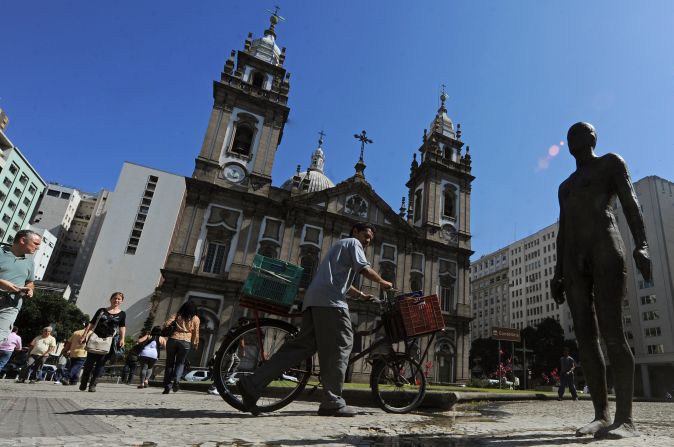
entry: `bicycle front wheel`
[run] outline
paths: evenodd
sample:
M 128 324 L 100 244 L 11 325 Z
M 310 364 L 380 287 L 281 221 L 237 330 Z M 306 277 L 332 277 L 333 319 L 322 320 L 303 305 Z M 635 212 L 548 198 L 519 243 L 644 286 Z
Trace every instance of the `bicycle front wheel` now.
M 399 354 L 375 361 L 371 375 L 371 382 L 372 392 L 380 408 L 389 413 L 407 413 L 413 410 L 423 401 L 426 387 L 426 379 L 419 364 L 406 354 Z
M 214 383 L 220 395 L 228 404 L 241 411 L 246 411 L 237 389 L 238 380 L 245 375 L 252 374 L 256 368 L 266 361 L 278 351 L 284 343 L 296 335 L 298 330 L 295 326 L 280 320 L 261 318 L 259 322 L 259 330 L 254 322 L 241 327 L 224 340 L 216 356 L 213 369 L 214 375 Z M 277 378 L 269 384 L 258 401 L 257 405 L 261 412 L 269 412 L 277 410 L 289 404 L 304 389 L 312 371 L 312 358 L 309 357 L 298 364 L 281 372 Z

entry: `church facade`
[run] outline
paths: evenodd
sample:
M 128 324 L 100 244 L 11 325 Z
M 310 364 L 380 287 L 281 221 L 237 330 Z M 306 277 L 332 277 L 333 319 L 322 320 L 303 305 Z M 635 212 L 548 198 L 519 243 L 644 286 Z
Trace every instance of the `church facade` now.
M 306 172 L 298 171 L 279 186 L 272 186 L 272 168 L 288 116 L 289 75 L 284 68 L 285 50 L 277 47 L 275 26 L 278 20 L 273 14 L 270 26 L 258 40 L 249 34 L 241 51 L 232 51 L 220 77 L 213 85 L 214 102 L 203 143 L 196 160 L 192 178 L 186 178 L 185 198 L 153 304 L 154 323 L 158 324 L 188 299 L 196 302 L 202 322 L 200 347 L 189 356 L 192 366 L 205 365 L 237 319 L 251 311 L 238 305 L 239 293 L 256 253 L 304 266 L 301 288 L 307 287 L 323 255 L 338 239 L 347 237 L 353 223 L 365 221 L 374 224 L 377 236 L 365 252 L 374 269 L 401 291 L 420 290 L 439 295 L 447 329 L 437 335 L 424 366 L 430 381 L 437 383 L 463 382 L 469 379 L 470 320 L 469 265 L 471 236 L 470 227 L 471 161 L 468 147 L 464 149 L 460 129 L 452 123 L 445 108 L 446 94 L 441 95 L 442 103 L 412 160 L 407 188 L 409 192 L 398 212 L 377 195 L 366 179 L 362 151 L 353 176 L 335 184 L 323 172 L 325 161 L 321 138 Z M 356 332 L 373 328 L 375 308 L 369 303 L 351 302 L 350 309 Z M 353 369 L 353 380 L 365 380 L 370 365 L 364 361 Z M 363 277 L 355 285 L 367 293 L 380 294 L 377 286 Z M 366 348 L 373 340 L 356 336 L 354 351 Z M 425 349 L 426 338 L 421 340 L 421 350 Z

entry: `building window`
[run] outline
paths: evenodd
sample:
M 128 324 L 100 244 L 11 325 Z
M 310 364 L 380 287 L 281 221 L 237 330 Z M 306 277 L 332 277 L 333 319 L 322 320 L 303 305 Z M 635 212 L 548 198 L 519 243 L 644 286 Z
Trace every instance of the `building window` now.
M 9 215 L 5 214 L 4 214 L 2 218 L 2 221 L 5 223 L 9 223 L 11 219 Z
M 306 246 L 301 248 L 300 259 L 300 266 L 303 267 L 303 273 L 299 285 L 300 288 L 306 289 L 312 281 L 319 262 L 318 250 L 314 247 Z
M 141 200 L 128 243 L 126 249 L 126 254 L 134 255 L 138 249 L 139 241 L 142 235 L 142 232 L 151 203 L 151 199 L 144 198 L 147 193 L 150 189 L 150 186 L 154 192 L 159 177 L 152 175 L 148 177 L 143 197 Z
M 653 327 L 651 328 L 645 328 L 644 332 L 646 337 L 653 337 L 660 336 L 661 334 L 661 328 L 659 327 Z
M 381 256 L 382 260 L 386 260 L 391 261 L 395 263 L 396 251 L 396 247 L 392 245 L 386 244 L 382 244 L 381 252 Z
M 29 205 L 30 207 L 31 202 L 29 198 L 25 197 L 23 200 L 23 204 L 28 207 Z M 0 193 L 0 200 L 3 200 L 4 198 Z
M 264 231 L 262 237 L 266 239 L 272 239 L 276 241 L 280 240 L 281 221 L 267 218 L 265 220 L 265 224 Z
M 643 320 L 646 321 L 655 320 L 659 319 L 659 315 L 658 311 L 646 311 L 648 312 L 643 312 Z
M 443 195 L 443 205 L 442 212 L 444 217 L 452 219 L 455 219 L 456 215 L 456 187 L 450 184 L 446 184 L 444 188 Z
M 217 274 L 222 273 L 225 263 L 225 256 L 228 251 L 228 246 L 218 242 L 213 242 L 208 244 L 208 247 L 204 264 L 203 271 L 207 273 L 212 273 Z
M 413 207 L 414 205 L 414 221 L 416 222 L 420 220 L 421 219 L 422 209 L 422 197 L 423 191 L 424 190 L 420 189 L 415 192 Z
M 14 163 L 12 163 L 9 169 L 12 174 L 15 175 L 16 175 L 19 169 L 17 165 Z
M 656 302 L 656 295 L 654 294 L 649 295 L 641 296 L 641 303 L 642 305 L 655 304 Z
M 238 121 L 235 126 L 234 136 L 230 151 L 234 153 L 246 157 L 251 157 L 252 148 L 255 132 L 255 122 L 249 118 L 243 117 L 243 120 Z
M 19 180 L 22 185 L 25 185 L 28 181 L 28 176 L 24 174 L 22 174 Z
M 12 210 L 15 210 L 16 208 L 16 204 L 15 202 L 10 200 L 8 203 L 8 207 Z
M 251 79 L 251 83 L 253 86 L 261 89 L 264 86 L 265 76 L 262 72 L 256 71 L 252 73 Z
M 664 345 L 662 344 L 656 344 L 654 345 L 649 345 L 647 346 L 648 354 L 664 354 Z
M 37 192 L 37 188 L 32 182 L 29 188 L 29 192 L 32 196 L 33 195 Z
M 0 201 L 4 201 L 6 198 L 6 194 L 4 194 L 4 193 L 0 191 Z
M 439 262 L 439 275 L 441 308 L 446 311 L 450 311 L 454 309 L 455 305 L 454 299 L 455 291 L 454 293 L 457 276 L 457 263 L 451 261 L 440 259 Z
M 320 246 L 321 242 L 322 230 L 321 228 L 305 225 L 303 231 L 302 243 L 308 243 Z
M 392 283 L 395 289 L 396 283 L 396 265 L 392 262 L 385 261 L 380 263 L 380 271 L 379 273 L 382 278 L 383 279 Z M 384 290 L 380 288 L 380 299 L 384 299 L 385 294 Z
M 269 241 L 261 241 L 257 254 L 270 258 L 278 258 L 279 256 L 278 250 L 279 248 L 277 244 L 273 242 Z
M 11 187 L 12 183 L 12 182 L 9 178 L 5 177 L 4 181 L 3 179 L 3 183 L 7 188 Z
M 412 256 L 411 268 L 413 271 L 417 271 L 423 273 L 423 264 L 424 258 L 423 254 L 417 253 L 413 253 Z

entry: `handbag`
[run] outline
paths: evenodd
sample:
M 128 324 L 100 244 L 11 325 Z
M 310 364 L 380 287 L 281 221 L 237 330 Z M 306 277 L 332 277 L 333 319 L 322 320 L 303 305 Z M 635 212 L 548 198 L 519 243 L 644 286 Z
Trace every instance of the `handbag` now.
M 97 354 L 108 354 L 112 346 L 113 336 L 105 337 L 100 337 L 94 332 L 102 316 L 102 311 L 98 317 L 89 337 L 85 345 L 85 349 L 88 353 Z

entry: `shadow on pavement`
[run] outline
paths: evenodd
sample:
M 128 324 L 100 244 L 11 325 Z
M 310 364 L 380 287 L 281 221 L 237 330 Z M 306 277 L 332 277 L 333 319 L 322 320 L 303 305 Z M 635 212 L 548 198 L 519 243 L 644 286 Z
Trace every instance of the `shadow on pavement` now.
M 209 410 L 186 410 L 179 408 L 113 408 L 111 409 L 85 409 L 54 414 L 83 415 L 106 416 L 113 416 L 117 415 L 124 416 L 132 416 L 150 418 L 223 418 L 242 418 L 253 417 L 252 415 L 240 412 L 215 411 Z

